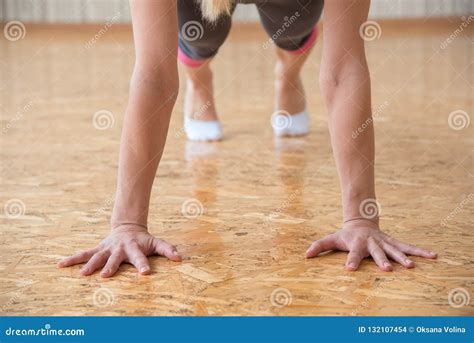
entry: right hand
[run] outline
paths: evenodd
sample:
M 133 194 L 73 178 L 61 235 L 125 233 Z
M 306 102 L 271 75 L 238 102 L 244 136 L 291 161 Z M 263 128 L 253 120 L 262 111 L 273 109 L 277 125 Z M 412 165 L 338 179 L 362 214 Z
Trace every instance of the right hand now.
M 83 251 L 62 260 L 58 263 L 58 267 L 66 267 L 82 263 L 87 262 L 80 270 L 82 275 L 87 276 L 102 268 L 101 277 L 112 277 L 117 271 L 122 262 L 130 263 L 134 265 L 141 274 L 149 274 L 151 270 L 147 257 L 153 255 L 159 255 L 164 256 L 173 261 L 180 262 L 182 258 L 177 251 L 175 247 L 164 241 L 153 236 L 144 228 L 132 225 L 125 225 L 115 229 L 96 247 L 92 249 Z

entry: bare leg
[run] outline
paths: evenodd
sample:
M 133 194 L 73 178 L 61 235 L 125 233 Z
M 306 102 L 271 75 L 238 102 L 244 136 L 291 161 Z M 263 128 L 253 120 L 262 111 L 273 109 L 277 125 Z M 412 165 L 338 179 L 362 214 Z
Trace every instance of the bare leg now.
M 300 76 L 301 70 L 310 52 L 310 49 L 301 54 L 296 54 L 277 48 L 277 53 L 278 61 L 275 67 L 275 111 L 272 117 L 272 124 L 275 136 L 300 136 L 309 133 L 309 116 L 306 110 L 306 100 L 302 81 Z
M 302 54 L 296 54 L 277 48 L 277 53 L 278 61 L 275 67 L 275 92 L 276 96 L 275 101 L 275 109 L 285 111 L 291 114 L 296 114 L 305 110 L 306 104 L 304 90 L 300 75 L 301 70 L 310 52 L 310 50 Z
M 187 77 L 185 102 L 186 114 L 192 119 L 203 121 L 213 121 L 218 120 L 216 112 L 213 91 L 213 77 L 209 62 L 207 62 L 199 67 L 193 67 L 185 66 Z

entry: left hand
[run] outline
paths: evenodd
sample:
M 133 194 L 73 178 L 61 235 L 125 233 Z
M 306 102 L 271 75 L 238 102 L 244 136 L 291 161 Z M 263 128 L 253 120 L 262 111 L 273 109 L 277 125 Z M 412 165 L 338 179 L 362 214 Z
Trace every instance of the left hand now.
M 393 268 L 387 256 L 407 268 L 412 268 L 415 266 L 414 262 L 407 257 L 407 255 L 419 256 L 432 259 L 437 257 L 436 253 L 405 243 L 399 241 L 389 236 L 381 231 L 376 223 L 368 220 L 361 219 L 345 223 L 342 228 L 336 232 L 314 242 L 306 252 L 306 258 L 316 257 L 320 253 L 330 250 L 340 250 L 349 252 L 346 263 L 346 269 L 352 271 L 357 270 L 362 259 L 371 256 L 382 271 L 392 271 Z

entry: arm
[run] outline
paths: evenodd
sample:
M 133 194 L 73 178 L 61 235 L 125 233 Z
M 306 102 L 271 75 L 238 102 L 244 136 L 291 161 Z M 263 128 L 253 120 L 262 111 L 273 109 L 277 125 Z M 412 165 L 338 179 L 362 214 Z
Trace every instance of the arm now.
M 150 235 L 147 230 L 147 221 L 151 189 L 156 172 L 165 144 L 171 113 L 179 90 L 176 55 L 177 49 L 177 17 L 175 0 L 130 0 L 132 15 L 133 31 L 136 55 L 136 61 L 130 84 L 129 100 L 125 116 L 121 140 L 117 188 L 111 221 L 112 233 L 95 248 L 81 252 L 60 262 L 59 266 L 64 267 L 80 263 L 87 262 L 80 271 L 84 275 L 89 275 L 103 267 L 101 275 L 105 277 L 112 276 L 118 269 L 122 262 L 132 263 L 141 273 L 146 274 L 150 272 L 147 256 L 156 254 L 165 256 L 178 262 L 181 258 L 175 248 L 163 241 Z
M 356 271 L 362 259 L 370 255 L 382 270 L 389 271 L 393 268 L 386 255 L 409 269 L 415 264 L 405 254 L 434 258 L 437 254 L 395 240 L 379 230 L 378 206 L 375 200 L 374 171 L 374 132 L 372 124 L 370 78 L 365 53 L 364 42 L 359 33 L 360 26 L 366 21 L 371 0 L 354 1 L 332 0 L 325 2 L 324 17 L 324 46 L 321 66 L 320 85 L 329 114 L 329 125 L 331 140 L 342 191 L 343 227 L 337 232 L 314 242 L 306 253 L 306 257 L 314 257 L 324 251 L 336 249 L 349 252 L 346 264 L 347 269 Z M 364 122 L 368 125 L 355 139 L 351 136 Z

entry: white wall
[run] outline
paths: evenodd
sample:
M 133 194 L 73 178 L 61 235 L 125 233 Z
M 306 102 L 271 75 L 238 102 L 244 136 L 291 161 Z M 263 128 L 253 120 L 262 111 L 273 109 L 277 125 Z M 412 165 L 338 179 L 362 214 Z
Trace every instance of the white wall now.
M 23 22 L 68 23 L 86 23 L 103 22 L 114 17 L 117 22 L 128 23 L 130 19 L 128 0 L 0 0 L 0 21 L 19 20 Z M 432 17 L 447 16 L 458 16 L 474 14 L 474 0 L 372 0 L 370 15 L 371 19 L 386 18 Z M 237 8 L 235 15 L 235 21 L 258 21 L 258 15 L 253 5 L 242 5 Z

